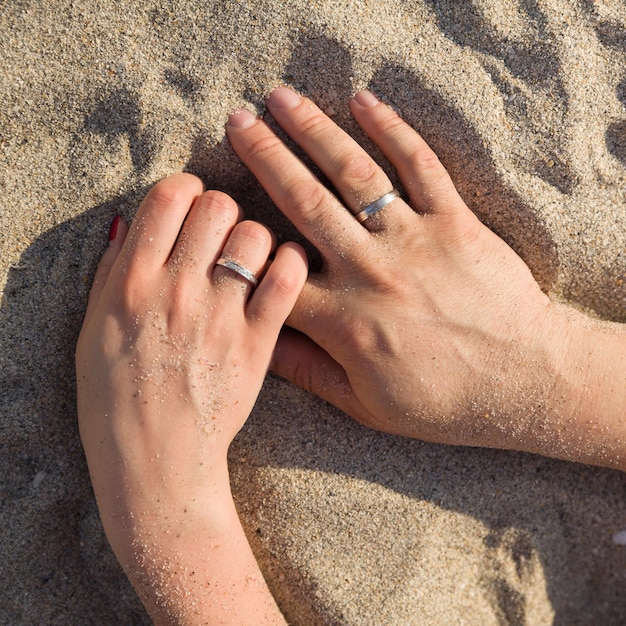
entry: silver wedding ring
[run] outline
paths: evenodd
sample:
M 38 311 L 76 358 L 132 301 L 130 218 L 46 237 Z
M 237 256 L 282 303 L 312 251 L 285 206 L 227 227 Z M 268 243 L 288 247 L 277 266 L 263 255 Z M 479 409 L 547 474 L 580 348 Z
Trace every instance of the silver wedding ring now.
M 401 195 L 396 189 L 392 190 L 367 206 L 365 208 L 355 215 L 356 219 L 361 223 L 365 222 L 370 217 L 378 212 Z
M 258 280 L 256 276 L 246 268 L 234 261 L 229 259 L 223 258 L 219 258 L 216 262 L 216 264 L 226 268 L 236 273 L 240 276 L 246 280 L 255 288 L 258 284 Z

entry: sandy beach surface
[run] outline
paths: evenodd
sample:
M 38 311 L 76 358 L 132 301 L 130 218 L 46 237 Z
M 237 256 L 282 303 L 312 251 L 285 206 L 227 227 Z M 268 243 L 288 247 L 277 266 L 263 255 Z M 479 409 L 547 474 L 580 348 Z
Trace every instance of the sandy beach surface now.
M 76 426 L 73 354 L 92 276 L 116 210 L 130 220 L 145 190 L 163 176 L 183 170 L 199 174 L 208 186 L 231 192 L 249 216 L 270 224 L 282 240 L 296 235 L 228 146 L 223 129 L 229 111 L 244 105 L 264 113 L 264 97 L 278 84 L 288 84 L 315 98 L 325 111 L 378 155 L 350 118 L 346 98 L 367 86 L 406 117 L 434 146 L 471 208 L 521 254 L 549 294 L 602 318 L 626 323 L 626 6 L 622 0 L 200 0 L 121 2 L 110 0 L 9 0 L 0 3 L 0 432 L 0 625 L 136 625 L 150 622 L 107 546 L 99 521 Z M 233 487 L 244 524 L 270 586 L 290 623 L 306 625 L 616 625 L 626 623 L 626 547 L 613 540 L 626 526 L 626 477 L 620 473 L 516 453 L 440 446 L 369 432 L 326 404 L 276 378 L 269 377 L 254 412 L 230 451 Z

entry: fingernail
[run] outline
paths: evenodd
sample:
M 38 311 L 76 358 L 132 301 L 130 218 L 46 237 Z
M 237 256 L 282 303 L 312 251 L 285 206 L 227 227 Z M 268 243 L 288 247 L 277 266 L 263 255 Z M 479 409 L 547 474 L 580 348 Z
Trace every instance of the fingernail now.
M 368 90 L 362 90 L 354 95 L 354 100 L 361 106 L 370 108 L 376 106 L 380 102 L 373 93 Z
M 109 235 L 108 240 L 110 246 L 116 238 L 119 224 L 121 218 L 119 214 L 114 217 L 109 230 Z
M 234 128 L 240 128 L 242 129 L 251 127 L 257 120 L 257 116 L 253 113 L 245 109 L 238 109 L 230 115 L 228 121 L 228 125 Z
M 267 101 L 268 105 L 280 108 L 291 109 L 297 106 L 301 100 L 301 96 L 290 88 L 286 87 L 278 87 L 269 96 Z

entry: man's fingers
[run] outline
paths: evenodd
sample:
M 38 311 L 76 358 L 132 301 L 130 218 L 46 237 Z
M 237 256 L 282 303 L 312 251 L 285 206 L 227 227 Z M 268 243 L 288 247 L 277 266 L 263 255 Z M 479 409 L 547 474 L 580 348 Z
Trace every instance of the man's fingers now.
M 326 115 L 310 100 L 301 96 L 287 87 L 280 87 L 272 92 L 267 101 L 268 107 L 274 118 L 320 168 L 329 179 L 351 212 L 355 214 L 390 192 L 393 188 L 392 183 L 383 170 L 361 146 Z M 378 230 L 397 225 L 403 218 L 412 213 L 410 208 L 400 199 L 377 216 L 375 229 Z M 372 228 L 373 221 L 366 223 L 366 228 Z
M 468 209 L 458 194 L 450 177 L 434 152 L 415 130 L 408 125 L 393 109 L 377 100 L 370 91 L 358 92 L 350 102 L 351 111 L 358 123 L 377 144 L 397 170 L 410 199 L 412 206 L 421 213 L 447 213 Z
M 228 136 L 235 151 L 256 177 L 280 209 L 304 236 L 328 259 L 335 259 L 339 254 L 361 249 L 367 240 L 368 233 L 342 204 L 288 148 L 263 121 L 244 111 L 239 111 L 231 116 L 227 128 Z

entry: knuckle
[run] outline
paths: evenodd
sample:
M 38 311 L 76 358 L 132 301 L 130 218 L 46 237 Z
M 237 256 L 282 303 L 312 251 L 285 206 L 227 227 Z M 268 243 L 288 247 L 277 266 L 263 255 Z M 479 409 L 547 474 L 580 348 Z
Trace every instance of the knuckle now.
M 271 271 L 267 273 L 265 278 L 269 283 L 269 287 L 279 298 L 290 296 L 299 289 L 299 281 L 298 277 L 294 271 L 287 267 L 283 267 L 279 268 L 274 266 Z
M 329 126 L 329 120 L 324 114 L 319 111 L 314 111 L 308 118 L 301 120 L 299 124 L 298 135 L 303 140 L 315 138 L 319 133 L 323 133 Z
M 416 148 L 415 148 L 409 158 L 409 165 L 414 171 L 421 172 L 439 172 L 443 171 L 443 166 L 435 152 L 425 144 L 423 144 Z
M 222 208 L 228 210 L 234 207 L 237 208 L 236 202 L 226 193 L 216 190 L 208 190 L 203 195 L 207 204 L 218 209 Z
M 388 348 L 385 342 L 384 334 L 379 326 L 371 319 L 353 318 L 349 324 L 342 324 L 337 328 L 333 337 L 337 343 L 341 342 L 341 345 L 350 346 L 353 355 L 361 355 L 357 358 L 366 358 L 371 355 L 375 356 L 376 352 L 383 354 Z
M 255 246 L 266 246 L 271 240 L 271 234 L 265 226 L 257 222 L 250 220 L 246 220 L 239 223 L 235 228 L 234 235 L 245 243 L 249 243 Z
M 409 127 L 407 123 L 394 111 L 392 109 L 388 109 L 388 115 L 378 122 L 381 131 L 385 134 L 389 134 L 394 136 L 403 135 L 406 133 Z
M 227 216 L 236 215 L 239 213 L 239 208 L 236 202 L 227 194 L 223 192 L 215 190 L 209 190 L 202 195 L 202 205 L 212 214 L 218 214 Z
M 296 213 L 301 216 L 309 223 L 316 221 L 323 214 L 328 202 L 328 198 L 327 193 L 323 187 L 315 181 L 303 181 L 299 180 L 286 188 L 285 193 L 285 200 L 288 206 Z
M 190 188 L 198 185 L 199 181 L 195 176 L 187 174 L 182 174 L 166 178 L 156 183 L 148 193 L 148 197 L 151 203 L 161 206 L 178 205 L 182 203 L 187 203 L 189 198 Z
M 271 159 L 280 153 L 285 149 L 283 145 L 279 139 L 273 135 L 268 134 L 264 134 L 251 141 L 246 150 L 249 157 L 255 161 L 260 160 L 266 161 Z
M 341 160 L 338 165 L 338 173 L 339 179 L 346 185 L 350 187 L 365 187 L 369 185 L 373 185 L 381 177 L 381 171 L 377 164 L 367 155 L 352 155 Z

